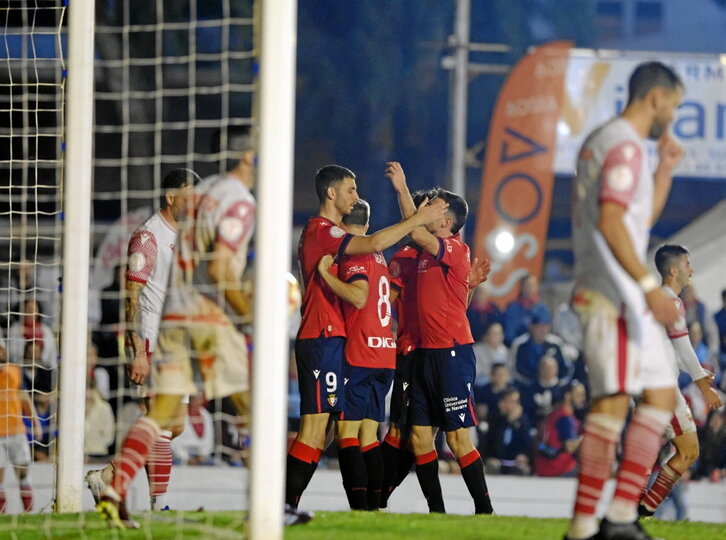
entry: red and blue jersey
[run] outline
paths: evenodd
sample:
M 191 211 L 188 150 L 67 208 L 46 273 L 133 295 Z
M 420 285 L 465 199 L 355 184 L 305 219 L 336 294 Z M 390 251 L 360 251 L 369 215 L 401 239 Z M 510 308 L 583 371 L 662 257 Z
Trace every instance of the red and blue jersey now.
M 391 287 L 399 292 L 394 304 L 397 315 L 397 354 L 402 355 L 408 354 L 420 346 L 420 333 L 417 300 L 417 286 L 419 250 L 410 246 L 404 246 L 395 253 L 390 262 L 388 268 L 391 279 Z
M 354 235 L 347 233 L 330 220 L 320 216 L 311 217 L 301 235 L 298 247 L 298 254 L 301 276 L 303 281 L 304 291 L 301 308 L 302 319 L 297 335 L 297 339 L 313 339 L 321 336 L 330 337 L 336 336 L 345 337 L 345 326 L 340 305 L 340 299 L 330 289 L 318 273 L 317 264 L 324 255 L 328 254 L 340 258 L 344 255 L 346 247 Z M 337 268 L 334 264 L 330 272 L 335 272 Z
M 430 349 L 452 348 L 455 344 L 462 345 L 474 343 L 466 313 L 469 287 L 469 273 L 471 268 L 469 248 L 462 240 L 459 234 L 444 238 L 439 238 L 439 252 L 435 257 L 426 251 L 421 254 L 418 265 L 417 296 L 421 342 L 420 347 Z

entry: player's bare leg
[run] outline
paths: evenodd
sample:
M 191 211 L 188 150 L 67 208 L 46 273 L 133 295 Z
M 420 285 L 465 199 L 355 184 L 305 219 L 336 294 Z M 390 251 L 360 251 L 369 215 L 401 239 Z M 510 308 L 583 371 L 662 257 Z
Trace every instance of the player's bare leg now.
M 341 474 L 343 481 L 343 486 L 345 490 L 352 510 L 366 510 L 368 506 L 367 486 L 368 480 L 366 469 L 366 464 L 361 451 L 361 445 L 358 437 L 362 421 L 337 421 L 336 434 L 339 447 L 338 454 Z
M 431 426 L 412 426 L 411 431 L 411 447 L 415 456 L 416 470 L 417 477 L 423 493 L 427 501 L 430 513 L 445 513 L 445 509 L 438 472 L 438 456 L 434 446 L 434 431 Z
M 364 419 L 361 423 L 359 431 L 359 441 L 365 464 L 368 480 L 367 488 L 368 504 L 368 509 L 377 511 L 379 508 L 382 492 L 384 473 L 384 464 L 378 434 L 379 422 L 369 419 Z
M 286 476 L 286 503 L 293 509 L 297 508 L 301 496 L 306 488 L 316 469 L 325 444 L 329 417 L 329 413 L 321 413 L 317 414 L 307 414 L 301 415 L 300 425 L 298 433 L 288 452 Z
M 101 500 L 96 506 L 97 511 L 105 518 L 111 527 L 130 528 L 139 525 L 131 520 L 125 507 L 124 500 L 129 486 L 138 471 L 143 465 L 152 446 L 159 437 L 161 430 L 170 428 L 179 423 L 179 407 L 182 399 L 182 395 L 165 395 L 161 394 L 153 397 L 150 402 L 150 407 L 147 416 L 141 418 L 131 427 L 123 444 L 111 484 L 104 492 Z
M 474 446 L 471 437 L 469 428 L 461 428 L 446 433 L 447 443 L 454 454 L 459 464 L 463 478 L 474 501 L 476 514 L 492 514 L 493 510 L 484 471 L 484 466 L 479 453 Z
M 657 508 L 668 495 L 684 473 L 694 464 L 700 453 L 698 438 L 696 432 L 690 432 L 675 437 L 671 441 L 675 447 L 676 452 L 662 468 L 653 484 L 641 499 L 638 509 L 639 515 L 643 517 L 652 516 Z

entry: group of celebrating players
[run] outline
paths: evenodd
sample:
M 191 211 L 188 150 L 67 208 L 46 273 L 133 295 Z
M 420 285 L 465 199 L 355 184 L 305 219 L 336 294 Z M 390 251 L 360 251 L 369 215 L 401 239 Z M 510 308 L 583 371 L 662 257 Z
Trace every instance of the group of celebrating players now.
M 466 311 L 473 289 L 488 277 L 489 262 L 470 259 L 470 252 L 459 233 L 467 218 L 467 202 L 459 195 L 438 187 L 410 194 L 401 164 L 389 161 L 385 172 L 398 198 L 402 221 L 367 236 L 371 205 L 358 197 L 355 173 L 344 167 L 329 164 L 316 173 L 315 186 L 320 206 L 303 230 L 297 251 L 304 291 L 295 352 L 301 400 L 301 423 L 287 458 L 285 500 L 292 524 L 308 519 L 296 509 L 323 453 L 333 419 L 343 486 L 352 510 L 386 509 L 388 497 L 414 467 L 430 512 L 445 512 L 433 439 L 440 428 L 459 464 L 477 514 L 493 514 L 482 459 L 472 442 L 469 428 L 477 424 L 472 392 L 476 365 Z M 713 409 L 722 404 L 685 340 L 683 309 L 676 296 L 693 274 L 685 247 L 664 245 L 655 258 L 661 281 L 645 265 L 650 229 L 664 206 L 683 149 L 666 133 L 685 89 L 673 70 L 656 61 L 639 65 L 629 80 L 629 101 L 622 114 L 595 130 L 582 145 L 573 186 L 573 229 L 576 279 L 572 303 L 582 322 L 592 404 L 583 429 L 574 513 L 565 538 L 649 539 L 637 516 L 651 514 L 693 460 L 695 426 L 676 384 L 678 364 L 690 373 Z M 249 134 L 240 137 L 241 162 L 230 173 L 197 183 L 193 171 L 178 170 L 169 175 L 178 181 L 165 185 L 163 210 L 133 236 L 129 252 L 127 318 L 132 356 L 131 379 L 141 384 L 152 367 L 152 390 L 148 413 L 131 429 L 113 466 L 89 479 L 102 514 L 115 526 L 134 526 L 123 503 L 130 481 L 150 455 L 153 463 L 166 463 L 168 441 L 183 418 L 183 395 L 197 392 L 193 373 L 200 373 L 207 398 L 231 395 L 242 416 L 247 416 L 249 386 L 244 341 L 229 314 L 249 315 L 249 302 L 240 285 L 254 223 L 254 200 L 250 194 L 254 152 Z M 605 518 L 598 524 L 595 510 L 615 459 L 615 448 L 625 432 L 614 497 Z M 649 490 L 644 489 L 667 427 L 678 451 Z M 659 162 L 654 174 L 648 165 L 645 138 L 658 139 Z M 377 432 L 385 417 L 385 397 L 392 387 L 389 429 L 381 443 Z M 398 244 L 399 248 L 388 263 L 381 251 Z M 149 473 L 149 479 L 169 477 L 167 469 Z M 638 400 L 626 425 L 632 397 Z

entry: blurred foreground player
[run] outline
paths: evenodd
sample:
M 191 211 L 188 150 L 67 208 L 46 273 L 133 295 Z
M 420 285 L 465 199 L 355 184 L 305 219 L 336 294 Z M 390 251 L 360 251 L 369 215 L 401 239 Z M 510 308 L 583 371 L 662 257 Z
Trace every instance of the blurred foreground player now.
M 683 84 L 673 70 L 656 61 L 638 65 L 630 78 L 628 103 L 622 114 L 599 127 L 585 140 L 578 157 L 577 172 L 573 186 L 573 232 L 575 263 L 575 284 L 572 304 L 581 321 L 584 335 L 584 354 L 588 369 L 592 400 L 591 410 L 586 419 L 579 453 L 580 465 L 574 513 L 567 532 L 567 538 L 628 538 L 644 540 L 651 537 L 637 523 L 637 508 L 649 468 L 655 462 L 663 433 L 676 405 L 677 381 L 668 363 L 661 325 L 672 325 L 679 317 L 673 300 L 659 287 L 659 280 L 649 272 L 645 262 L 650 229 L 660 215 L 670 189 L 673 171 L 683 155 L 683 149 L 666 132 L 683 95 Z M 621 437 L 631 397 L 642 395 L 642 400 L 634 411 L 624 436 L 623 449 L 614 495 L 607 514 L 598 527 L 596 508 L 615 459 L 615 448 Z M 659 162 L 654 173 L 650 172 L 645 138 L 658 140 Z

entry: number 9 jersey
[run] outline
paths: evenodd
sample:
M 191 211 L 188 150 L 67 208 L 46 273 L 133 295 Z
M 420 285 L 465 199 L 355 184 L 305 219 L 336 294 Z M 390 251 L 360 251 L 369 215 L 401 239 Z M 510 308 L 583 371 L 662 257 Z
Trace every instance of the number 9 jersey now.
M 369 286 L 366 305 L 359 309 L 347 302 L 342 302 L 347 337 L 345 349 L 345 357 L 348 364 L 359 367 L 395 369 L 396 344 L 392 334 L 392 311 L 390 297 L 391 290 L 389 273 L 386 261 L 381 252 L 372 254 L 345 256 L 339 265 L 338 278 L 347 283 L 365 279 Z

